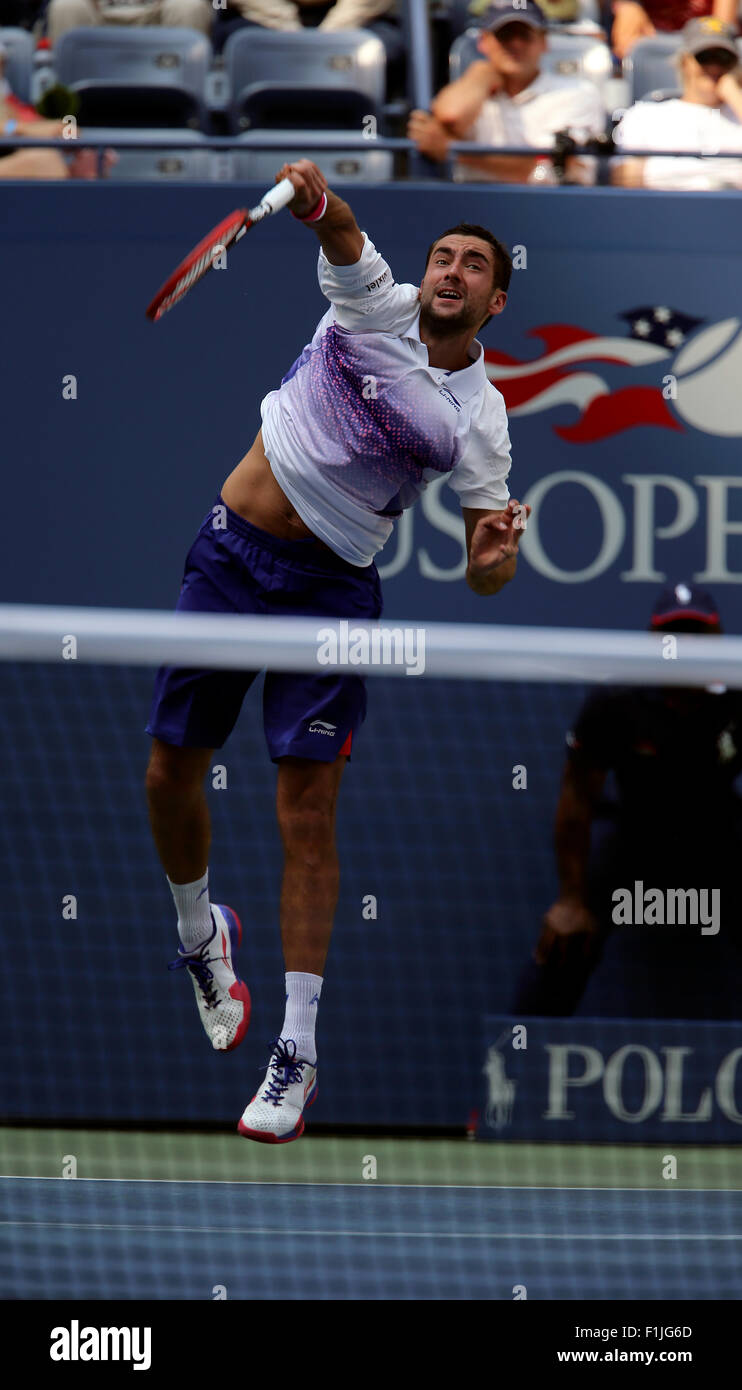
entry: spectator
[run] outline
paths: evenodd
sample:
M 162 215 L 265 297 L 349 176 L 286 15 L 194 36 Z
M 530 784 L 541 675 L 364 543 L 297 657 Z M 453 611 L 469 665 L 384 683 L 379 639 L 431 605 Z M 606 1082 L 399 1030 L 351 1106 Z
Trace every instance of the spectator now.
M 413 111 L 407 132 L 422 154 L 435 161 L 445 161 L 451 140 L 465 140 L 492 146 L 552 146 L 555 133 L 567 130 L 579 141 L 605 133 L 606 113 L 596 87 L 590 82 L 540 71 L 547 41 L 543 16 L 532 0 L 527 0 L 515 19 L 512 4 L 500 1 L 489 12 L 477 47 L 485 57 L 472 63 L 461 77 L 438 93 L 432 105 L 432 112 Z M 462 156 L 454 176 L 460 180 L 477 176 L 505 182 L 526 182 L 538 161 L 531 156 Z
M 33 148 L 25 150 L 21 148 L 10 152 L 0 151 L 0 179 L 59 179 L 74 178 L 95 179 L 98 173 L 97 152 L 93 149 L 71 151 L 71 158 L 54 149 Z M 44 120 L 33 107 L 27 105 L 14 95 L 5 76 L 7 50 L 0 43 L 0 134 L 21 139 L 64 138 L 64 124 L 62 120 Z M 114 152 L 106 151 L 104 155 L 104 174 L 116 160 Z
M 726 965 L 736 990 L 740 964 L 742 894 L 738 867 L 742 850 L 742 803 L 734 788 L 742 767 L 742 692 L 721 687 L 686 689 L 676 687 L 601 688 L 587 698 L 567 739 L 567 758 L 556 816 L 555 845 L 560 892 L 547 912 L 534 955 L 520 982 L 513 1010 L 518 1015 L 568 1016 L 575 1011 L 612 930 L 616 890 L 642 884 L 648 889 L 718 889 L 722 924 L 718 935 L 701 935 L 698 927 L 650 926 L 620 927 L 631 938 L 634 1002 L 644 993 L 647 1016 L 736 1017 L 723 993 L 722 967 Z M 711 594 L 681 583 L 659 595 L 649 627 L 659 632 L 721 633 L 719 614 Z M 612 805 L 603 799 L 608 774 L 612 772 L 618 799 Z M 700 971 L 707 971 L 708 998 L 699 990 Z M 615 1000 L 621 1012 L 627 1001 Z
M 711 17 L 692 21 L 683 29 L 682 48 L 677 60 L 682 84 L 682 96 L 664 101 L 639 101 L 627 111 L 613 135 L 618 148 L 658 150 L 657 157 L 623 159 L 615 162 L 612 174 L 614 184 L 657 189 L 704 190 L 742 186 L 742 77 L 734 29 Z M 699 156 L 720 153 L 737 154 L 736 159 L 675 158 L 661 152 L 698 150 Z
M 711 16 L 736 27 L 738 0 L 644 0 L 643 5 L 630 0 L 616 0 L 613 5 L 614 17 L 611 39 L 614 53 L 622 60 L 638 40 L 654 36 L 658 32 L 677 32 L 694 19 Z
M 74 28 L 103 25 L 145 25 L 158 24 L 164 26 L 185 27 L 197 30 L 209 36 L 215 11 L 209 0 L 135 0 L 135 4 L 122 0 L 50 0 L 47 16 L 48 35 L 53 45 L 66 32 Z

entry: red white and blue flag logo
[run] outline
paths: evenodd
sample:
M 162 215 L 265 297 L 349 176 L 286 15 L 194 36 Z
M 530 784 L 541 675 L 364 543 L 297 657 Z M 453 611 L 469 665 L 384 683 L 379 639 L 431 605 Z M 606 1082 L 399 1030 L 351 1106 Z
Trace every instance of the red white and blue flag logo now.
M 627 324 L 623 335 L 603 336 L 573 324 L 550 324 L 530 329 L 527 337 L 541 339 L 542 351 L 536 358 L 520 359 L 493 349 L 484 350 L 486 373 L 503 394 L 510 418 L 520 418 L 567 405 L 577 408 L 578 418 L 571 423 L 554 425 L 556 435 L 570 443 L 593 443 L 638 426 L 651 426 L 684 432 L 687 426 L 718 436 L 742 436 L 742 325 L 740 319 L 729 319 L 709 325 L 666 305 L 640 307 L 616 316 Z

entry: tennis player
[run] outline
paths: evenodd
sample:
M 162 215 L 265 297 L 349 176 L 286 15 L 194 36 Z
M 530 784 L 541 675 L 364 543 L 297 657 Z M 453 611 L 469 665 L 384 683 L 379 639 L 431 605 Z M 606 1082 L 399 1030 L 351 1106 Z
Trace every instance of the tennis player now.
M 463 224 L 434 239 L 420 286 L 395 284 L 391 270 L 316 165 L 305 159 L 279 170 L 295 184 L 292 213 L 319 237 L 319 284 L 330 305 L 309 343 L 261 406 L 262 428 L 206 516 L 188 556 L 178 610 L 303 615 L 378 620 L 383 607 L 375 558 L 400 515 L 434 479 L 444 475 L 460 499 L 466 530 L 469 586 L 479 595 L 495 595 L 515 573 L 518 541 L 529 510 L 509 498 L 510 445 L 504 401 L 486 375 L 477 330 L 505 308 L 512 265 L 506 249 L 486 228 Z M 242 1115 L 238 1132 L 261 1142 L 282 1143 L 300 1137 L 304 1110 L 317 1096 L 316 1020 L 339 885 L 334 823 L 339 784 L 367 705 L 362 677 L 267 672 L 262 703 L 269 755 L 277 765 L 277 816 L 285 854 L 280 913 L 286 976 L 285 1017 L 262 1085 Z M 154 737 L 146 784 L 153 836 L 177 906 L 180 951 L 171 968 L 185 967 L 190 974 L 202 1023 L 213 1048 L 229 1052 L 243 1040 L 250 1018 L 250 994 L 232 962 L 242 931 L 234 910 L 210 902 L 208 876 L 210 829 L 203 782 L 214 752 L 229 737 L 256 672 L 162 668 L 157 675 L 148 732 Z

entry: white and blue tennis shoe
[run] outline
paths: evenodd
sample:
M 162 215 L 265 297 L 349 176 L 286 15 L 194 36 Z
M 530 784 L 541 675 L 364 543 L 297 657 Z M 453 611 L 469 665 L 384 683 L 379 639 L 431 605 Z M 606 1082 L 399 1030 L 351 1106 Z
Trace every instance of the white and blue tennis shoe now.
M 213 1048 L 219 1051 L 230 1051 L 237 1047 L 243 1039 L 249 1026 L 251 1011 L 251 998 L 247 985 L 237 975 L 232 962 L 232 953 L 241 944 L 242 930 L 240 919 L 230 907 L 211 904 L 213 931 L 211 936 L 195 950 L 188 952 L 179 949 L 177 958 L 168 965 L 169 970 L 186 968 L 191 977 L 201 1022 Z
M 304 1112 L 318 1098 L 317 1067 L 296 1056 L 296 1044 L 293 1039 L 278 1038 L 271 1044 L 273 1051 L 263 1086 L 257 1092 L 245 1110 L 238 1124 L 238 1132 L 245 1137 L 261 1142 L 274 1144 L 289 1142 L 300 1137 L 305 1127 Z

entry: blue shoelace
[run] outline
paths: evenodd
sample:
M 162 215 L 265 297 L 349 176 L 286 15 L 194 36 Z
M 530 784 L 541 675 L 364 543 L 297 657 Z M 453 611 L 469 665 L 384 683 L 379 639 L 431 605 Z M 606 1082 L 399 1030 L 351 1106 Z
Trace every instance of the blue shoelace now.
M 209 961 L 222 958 L 212 958 L 205 956 L 193 958 L 186 955 L 179 955 L 176 959 L 168 964 L 168 970 L 187 968 L 192 976 L 196 981 L 202 993 L 207 1008 L 211 1009 L 217 1006 L 218 996 L 213 980 L 213 973 L 209 967 Z
M 285 1041 L 279 1037 L 270 1043 L 274 1050 L 270 1066 L 274 1077 L 267 1085 L 260 1099 L 277 1107 L 281 1102 L 289 1085 L 301 1082 L 303 1078 L 303 1067 L 308 1064 L 302 1060 L 296 1060 L 296 1043 L 291 1039 Z

